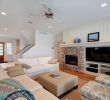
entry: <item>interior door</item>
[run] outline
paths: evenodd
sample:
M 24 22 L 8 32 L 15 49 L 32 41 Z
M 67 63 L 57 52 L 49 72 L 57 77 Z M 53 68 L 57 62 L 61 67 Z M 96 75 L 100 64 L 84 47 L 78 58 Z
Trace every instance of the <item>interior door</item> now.
M 0 42 L 0 62 L 4 62 L 4 43 L 2 42 Z

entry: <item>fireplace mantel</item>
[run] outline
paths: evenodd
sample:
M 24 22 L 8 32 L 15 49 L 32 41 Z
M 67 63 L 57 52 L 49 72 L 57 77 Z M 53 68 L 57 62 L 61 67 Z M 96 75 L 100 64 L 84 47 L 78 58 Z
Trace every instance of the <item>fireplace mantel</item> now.
M 85 43 L 72 43 L 64 44 L 60 44 L 60 47 L 72 47 L 79 46 L 90 47 L 95 46 L 93 47 L 97 46 L 95 47 L 100 46 L 100 47 L 105 46 L 110 46 L 110 42 L 87 42 Z

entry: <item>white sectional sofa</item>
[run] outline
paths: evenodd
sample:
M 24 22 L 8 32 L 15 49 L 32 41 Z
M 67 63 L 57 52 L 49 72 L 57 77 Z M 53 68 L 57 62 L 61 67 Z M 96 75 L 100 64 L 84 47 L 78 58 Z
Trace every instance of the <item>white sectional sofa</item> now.
M 37 58 L 20 59 L 17 59 L 17 63 L 20 64 L 22 64 L 26 66 L 31 67 L 26 69 L 25 67 L 25 71 L 28 76 L 35 76 L 39 74 L 51 71 L 58 70 L 59 70 L 59 63 L 58 62 L 56 63 L 51 63 L 50 65 L 49 61 L 53 58 L 51 57 L 39 57 Z
M 36 100 L 59 100 L 59 99 L 49 92 L 42 87 L 38 82 L 33 80 L 29 77 L 26 75 L 20 75 L 13 78 L 14 79 L 18 81 L 28 90 L 35 96 Z M 9 78 L 9 77 L 5 71 L 4 71 L 2 67 L 0 67 L 0 80 Z M 22 99 L 18 99 L 16 100 L 20 100 Z M 0 99 L 1 100 L 1 97 Z

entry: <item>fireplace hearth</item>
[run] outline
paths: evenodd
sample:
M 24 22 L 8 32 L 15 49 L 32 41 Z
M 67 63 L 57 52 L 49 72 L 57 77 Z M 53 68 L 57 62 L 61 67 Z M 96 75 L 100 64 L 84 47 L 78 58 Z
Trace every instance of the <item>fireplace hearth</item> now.
M 65 64 L 74 65 L 78 66 L 78 56 L 74 55 L 65 55 Z

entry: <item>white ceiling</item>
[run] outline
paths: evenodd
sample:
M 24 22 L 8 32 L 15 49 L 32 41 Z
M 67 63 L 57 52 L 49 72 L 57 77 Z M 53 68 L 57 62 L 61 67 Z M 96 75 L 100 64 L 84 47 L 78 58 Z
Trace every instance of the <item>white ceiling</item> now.
M 69 28 L 71 28 L 77 25 L 86 23 L 101 19 L 102 18 L 110 16 L 110 0 L 0 0 L 0 12 L 2 12 L 3 11 L 7 13 L 7 16 L 0 15 L 0 34 L 2 35 L 6 35 L 10 36 L 17 37 L 24 32 L 25 32 L 25 34 L 29 33 L 31 34 L 35 32 L 35 30 L 37 30 L 45 32 L 56 33 L 60 33 Z M 52 9 L 55 15 L 55 18 L 50 20 L 45 18 L 43 15 L 44 10 L 42 6 L 42 4 L 45 4 Z M 108 4 L 108 6 L 104 8 L 101 8 L 100 5 L 105 2 L 109 3 Z M 49 24 L 50 25 L 52 26 L 52 29 L 48 29 Z M 30 24 L 28 23 L 28 21 L 32 21 L 34 23 Z M 6 31 L 4 31 L 5 26 L 6 27 L 9 29 Z

